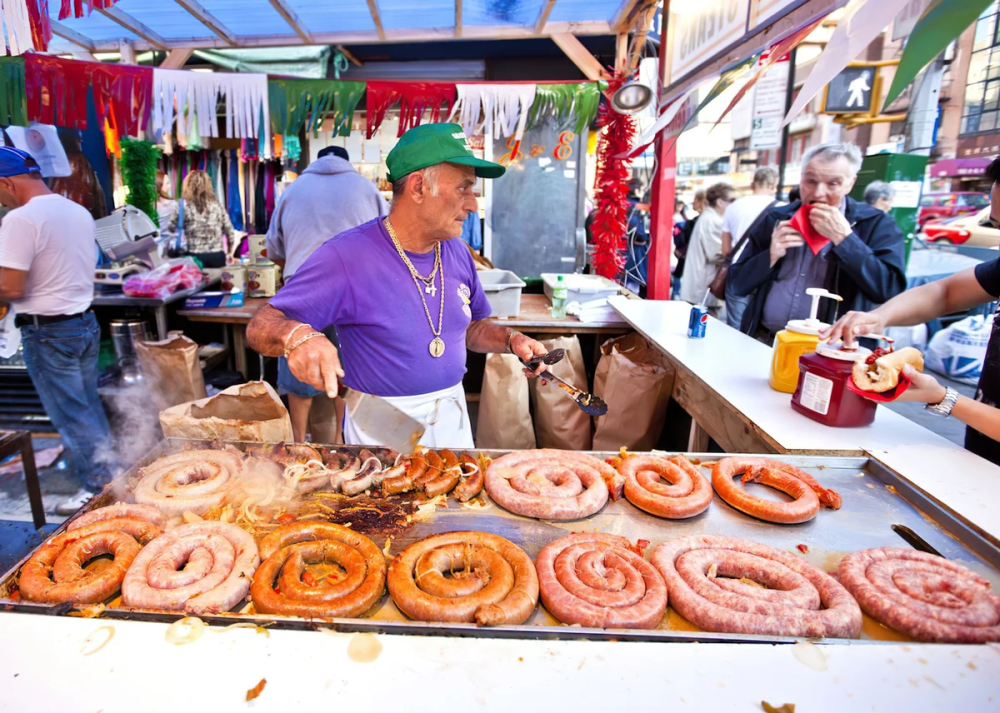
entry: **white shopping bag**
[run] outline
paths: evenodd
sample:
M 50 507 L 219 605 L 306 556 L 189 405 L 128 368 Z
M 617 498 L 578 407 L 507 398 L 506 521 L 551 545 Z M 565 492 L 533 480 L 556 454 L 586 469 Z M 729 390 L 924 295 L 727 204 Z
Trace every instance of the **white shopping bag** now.
M 936 333 L 929 343 L 925 357 L 925 367 L 959 381 L 972 385 L 977 384 L 982 372 L 988 343 L 992 332 L 994 315 L 984 316 L 978 315 L 963 319 Z
M 19 328 L 15 324 L 15 309 L 11 306 L 7 311 L 6 316 L 0 320 L 0 358 L 8 358 L 12 356 L 17 352 L 21 339 L 21 333 Z

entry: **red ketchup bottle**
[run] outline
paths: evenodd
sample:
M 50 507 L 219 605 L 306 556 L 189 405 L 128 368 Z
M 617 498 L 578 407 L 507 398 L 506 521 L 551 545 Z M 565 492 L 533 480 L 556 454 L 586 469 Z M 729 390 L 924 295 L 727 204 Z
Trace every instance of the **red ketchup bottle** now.
M 877 404 L 854 393 L 846 387 L 856 361 L 866 359 L 871 352 L 866 349 L 843 350 L 822 342 L 813 353 L 802 355 L 799 360 L 800 374 L 797 387 L 791 401 L 792 408 L 814 420 L 831 427 L 857 427 L 869 425 L 874 421 Z

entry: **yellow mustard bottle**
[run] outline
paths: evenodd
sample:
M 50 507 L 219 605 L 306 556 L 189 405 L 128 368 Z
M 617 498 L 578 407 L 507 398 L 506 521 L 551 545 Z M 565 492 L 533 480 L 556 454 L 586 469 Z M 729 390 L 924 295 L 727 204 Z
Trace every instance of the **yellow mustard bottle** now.
M 817 318 L 819 300 L 824 297 L 841 301 L 841 297 L 821 288 L 807 288 L 806 293 L 812 297 L 809 319 L 789 320 L 784 330 L 779 331 L 775 336 L 769 384 L 775 390 L 787 393 L 795 393 L 799 378 L 799 357 L 815 351 L 818 344 L 820 331 L 827 326 Z

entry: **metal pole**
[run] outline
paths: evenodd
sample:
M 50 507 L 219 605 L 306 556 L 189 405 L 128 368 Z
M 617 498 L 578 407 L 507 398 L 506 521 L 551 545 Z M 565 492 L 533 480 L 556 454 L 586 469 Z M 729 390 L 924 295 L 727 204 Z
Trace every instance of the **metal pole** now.
M 789 142 L 790 134 L 790 123 L 783 126 L 781 141 L 778 187 L 779 196 L 784 187 L 785 172 L 788 161 L 788 155 L 790 152 Z M 786 90 L 785 112 L 786 117 L 790 110 L 793 102 L 796 71 L 795 65 L 796 61 L 797 48 L 793 48 L 790 53 L 789 61 L 788 80 Z
M 655 144 L 655 174 L 652 180 L 651 207 L 651 244 L 648 255 L 647 278 L 647 299 L 670 300 L 671 275 L 670 265 L 673 248 L 673 222 L 676 180 L 676 141 L 664 140 L 661 133 Z M 670 72 L 669 64 L 671 55 L 670 38 L 673 33 L 669 23 L 671 0 L 664 0 L 662 14 L 664 21 L 661 33 L 660 48 L 660 88 L 656 100 L 659 114 L 662 107 L 660 103 Z

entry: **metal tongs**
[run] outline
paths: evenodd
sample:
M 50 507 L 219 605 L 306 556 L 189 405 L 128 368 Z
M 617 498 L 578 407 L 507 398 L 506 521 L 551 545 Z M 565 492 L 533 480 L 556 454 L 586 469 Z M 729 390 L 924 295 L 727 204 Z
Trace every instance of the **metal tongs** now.
M 608 412 L 608 406 L 600 397 L 583 391 L 562 380 L 550 372 L 546 372 L 538 377 L 545 382 L 551 382 L 568 394 L 585 413 L 592 416 L 602 416 Z M 533 372 L 543 364 L 550 366 L 556 364 L 565 357 L 565 349 L 554 349 L 546 354 L 528 361 L 520 360 L 523 366 Z

